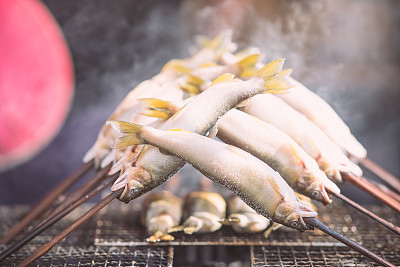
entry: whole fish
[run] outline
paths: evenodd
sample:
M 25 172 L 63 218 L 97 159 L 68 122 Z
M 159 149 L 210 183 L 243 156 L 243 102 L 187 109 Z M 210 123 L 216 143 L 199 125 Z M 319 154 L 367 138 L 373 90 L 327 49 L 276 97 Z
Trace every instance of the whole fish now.
M 234 79 L 233 75 L 227 74 L 223 75 L 216 79 L 209 89 L 200 94 L 176 113 L 168 120 L 159 127 L 163 130 L 169 130 L 175 128 L 180 128 L 204 135 L 212 135 L 214 131 L 216 123 L 220 117 L 244 100 L 254 95 L 265 92 L 273 92 L 289 88 L 291 85 L 286 82 L 286 78 L 276 75 L 281 71 L 283 60 L 279 59 L 268 64 L 258 71 L 257 74 L 247 81 L 238 81 Z M 112 188 L 114 191 L 124 187 L 125 188 L 119 200 L 127 202 L 151 190 L 164 182 L 181 168 L 186 162 L 178 157 L 164 153 L 157 148 L 152 146 L 144 146 L 139 156 L 135 161 L 133 166 L 129 168 L 117 179 Z
M 225 201 L 219 194 L 212 192 L 192 192 L 186 196 L 184 206 L 184 213 L 183 218 L 184 222 L 180 226 L 170 229 L 170 232 L 182 231 L 186 234 L 201 233 L 209 233 L 214 232 L 220 229 L 222 225 L 220 222 L 225 217 L 226 211 L 226 205 Z
M 288 135 L 307 152 L 310 156 L 316 160 L 321 170 L 325 172 L 328 177 L 337 181 L 342 181 L 340 172 L 350 172 L 358 176 L 362 176 L 362 171 L 357 165 L 350 161 L 337 145 L 332 141 L 314 124 L 303 115 L 291 107 L 282 100 L 276 96 L 266 94 L 257 96 L 251 98 L 247 106 L 243 107 L 243 111 L 256 117 L 273 125 Z
M 142 218 L 142 222 L 146 227 L 147 231 L 151 236 L 147 240 L 148 242 L 171 241 L 175 239 L 167 232 L 174 227 L 178 226 L 181 220 L 182 216 L 183 201 L 178 197 L 174 195 L 168 191 L 161 191 L 159 192 L 155 192 L 147 195 L 143 201 Z
M 280 175 L 263 162 L 250 154 L 238 148 L 191 132 L 178 129 L 164 131 L 145 126 L 136 125 L 128 122 L 112 121 L 108 124 L 124 134 L 115 141 L 115 147 L 120 147 L 146 143 L 157 147 L 165 154 L 169 153 L 177 156 L 186 161 L 209 178 L 231 190 L 250 206 L 260 214 L 274 221 L 301 231 L 309 229 L 301 217 L 314 217 L 318 214 L 307 206 L 301 203 L 295 195 L 293 191 Z
M 316 161 L 311 157 L 289 136 L 272 125 L 261 120 L 255 117 L 233 108 L 218 120 L 218 131 L 217 136 L 226 143 L 236 146 L 246 151 L 260 159 L 276 170 L 295 191 L 310 197 L 323 203 L 331 203 L 331 199 L 325 189 L 335 193 L 340 193 L 340 189 L 330 180 L 327 177 L 325 173 L 320 170 Z M 142 113 L 149 114 L 156 108 L 157 113 L 153 115 L 162 118 L 167 118 L 176 112 L 182 104 L 156 100 L 145 99 L 146 104 L 148 110 Z M 159 103 L 156 107 L 152 106 L 152 103 Z
M 227 199 L 227 218 L 222 222 L 231 226 L 235 232 L 240 233 L 257 233 L 265 230 L 270 224 L 270 220 L 263 216 L 257 213 L 238 197 L 235 195 L 233 195 Z
M 357 140 L 352 134 L 349 128 L 328 103 L 319 96 L 291 77 L 288 77 L 295 87 L 290 93 L 279 95 L 279 97 L 298 111 L 305 115 L 309 119 L 319 127 L 322 131 L 345 151 L 358 158 L 365 158 L 367 155 L 367 151 Z

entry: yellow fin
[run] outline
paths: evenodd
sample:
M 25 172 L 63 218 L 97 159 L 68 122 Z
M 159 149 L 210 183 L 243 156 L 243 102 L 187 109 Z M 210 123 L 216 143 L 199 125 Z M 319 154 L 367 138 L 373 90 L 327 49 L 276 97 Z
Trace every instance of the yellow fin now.
M 168 69 L 176 69 L 174 68 L 178 65 L 182 65 L 183 64 L 183 60 L 173 59 L 168 62 L 163 66 L 162 71 L 164 71 Z
M 280 192 L 280 189 L 278 185 L 274 179 L 273 177 L 269 176 L 268 175 L 267 180 L 268 182 L 274 190 L 275 192 L 281 196 L 281 197 L 283 201 L 284 197 Z
M 201 92 L 198 86 L 196 86 L 192 84 L 183 84 L 185 85 L 180 85 L 180 88 L 185 91 L 189 93 L 190 94 L 199 94 Z
M 190 131 L 178 128 L 174 128 L 168 131 L 175 131 L 182 132 L 193 133 Z
M 285 70 L 280 71 L 278 75 L 282 77 L 287 77 L 291 76 L 291 75 L 293 71 L 293 69 L 289 68 L 287 69 L 283 69 Z
M 147 109 L 149 110 L 145 110 L 141 112 L 140 113 L 140 114 L 148 117 L 154 117 L 165 120 L 169 119 L 172 116 L 165 110 L 159 110 Z
M 277 59 L 267 64 L 262 68 L 258 71 L 257 71 L 256 75 L 262 77 L 267 77 L 272 75 L 277 74 L 281 71 L 285 60 L 283 59 Z
M 230 82 L 235 81 L 234 78 L 235 76 L 233 74 L 229 73 L 224 73 L 226 74 L 223 74 L 214 80 L 210 86 L 210 87 L 216 84 L 226 82 Z
M 161 99 L 149 98 L 140 98 L 142 99 L 138 99 L 138 101 L 146 105 L 148 107 L 161 109 L 160 108 L 166 109 L 172 104 L 168 101 L 160 100 Z
M 204 80 L 196 76 L 189 74 L 187 78 L 187 83 L 189 83 L 195 85 L 200 85 L 204 83 Z
M 178 72 L 178 73 L 189 74 L 193 71 L 192 70 L 183 66 L 183 60 L 179 60 L 175 59 L 173 60 L 171 60 L 167 63 L 166 63 L 162 69 L 162 71 L 164 71 L 168 69 L 172 69 Z
M 114 129 L 118 131 L 124 135 L 117 139 L 116 139 L 113 147 L 115 148 L 119 148 L 133 145 L 144 144 L 145 140 L 141 137 L 141 131 L 143 127 L 143 126 L 127 122 L 121 121 L 107 121 L 107 125 L 111 125 Z
M 260 60 L 260 59 L 262 56 L 262 54 L 255 54 L 248 56 L 237 63 L 239 66 L 241 70 L 240 72 L 240 76 L 243 78 L 248 78 L 254 76 L 257 72 L 256 65 Z
M 199 68 L 203 68 L 214 67 L 218 65 L 214 62 L 208 62 L 206 63 L 205 63 L 199 66 Z
M 179 108 L 175 105 L 168 101 L 160 100 L 161 99 L 145 98 L 141 98 L 143 99 L 138 99 L 138 101 L 145 104 L 146 106 L 146 110 L 140 112 L 140 114 L 151 117 L 155 117 L 166 120 L 170 118 Z
M 266 78 L 265 79 L 265 83 L 264 88 L 267 90 L 264 92 L 269 93 L 282 93 L 283 90 L 286 90 L 291 88 L 295 86 L 294 85 L 290 83 L 288 79 L 285 77 L 280 76 L 276 75 L 273 75 Z
M 261 58 L 262 54 L 256 54 L 248 56 L 241 60 L 236 63 L 242 68 L 245 69 L 249 67 L 252 67 L 260 61 L 260 56 Z

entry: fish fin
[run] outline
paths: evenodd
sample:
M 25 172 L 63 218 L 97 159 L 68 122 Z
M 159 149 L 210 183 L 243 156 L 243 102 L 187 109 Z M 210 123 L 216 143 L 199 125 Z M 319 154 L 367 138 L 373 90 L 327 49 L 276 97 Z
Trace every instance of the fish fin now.
M 202 91 L 198 88 L 199 87 L 192 84 L 182 84 L 184 85 L 180 85 L 180 87 L 182 90 L 187 92 L 192 95 L 194 94 L 196 95 L 200 93 Z
M 237 108 L 242 108 L 247 106 L 250 100 L 249 98 L 248 98 L 244 100 L 239 103 L 236 107 Z
M 208 135 L 206 135 L 210 138 L 215 138 L 218 132 L 218 128 L 217 123 L 208 131 Z
M 199 77 L 194 75 L 188 74 L 187 79 L 187 83 L 194 85 L 198 85 L 198 86 L 203 84 L 205 81 Z
M 267 64 L 262 68 L 258 71 L 256 72 L 255 76 L 261 77 L 264 79 L 265 83 L 264 88 L 266 89 L 265 93 L 280 93 L 280 92 L 288 89 L 294 87 L 289 81 L 286 77 L 277 75 L 282 71 L 283 62 L 284 64 L 284 59 L 277 59 Z
M 275 93 L 273 94 L 279 93 L 283 93 L 287 92 L 286 90 L 291 88 L 295 86 L 294 85 L 290 83 L 290 81 L 285 77 L 280 76 L 276 75 L 272 75 L 264 79 L 266 82 L 264 86 L 265 90 L 266 89 L 265 93 Z
M 256 75 L 262 77 L 267 77 L 269 76 L 278 74 L 282 69 L 285 59 L 276 59 L 267 64 L 259 70 L 257 71 Z
M 287 69 L 285 69 L 279 72 L 278 75 L 282 77 L 287 77 L 291 76 L 291 75 L 293 71 L 293 69 L 289 68 Z
M 142 98 L 137 100 L 143 104 L 147 107 L 159 109 L 164 109 L 169 107 L 170 103 L 171 102 L 163 100 L 152 98 Z
M 116 139 L 113 147 L 116 148 L 141 144 L 145 144 L 145 140 L 141 137 L 141 131 L 143 127 L 143 126 L 127 122 L 121 121 L 107 121 L 107 125 L 110 125 L 116 130 L 123 134 L 124 135 Z
M 278 185 L 274 179 L 273 177 L 269 176 L 268 176 L 267 180 L 268 182 L 277 194 L 280 195 L 282 200 L 284 200 L 284 197 L 280 191 L 280 189 Z
M 186 130 L 178 128 L 174 128 L 168 131 L 177 131 L 180 132 L 178 131 L 182 132 L 193 133 L 193 132 Z
M 199 68 L 205 68 L 219 66 L 214 62 L 208 62 L 206 63 L 205 63 L 199 66 Z
M 262 54 L 254 54 L 244 58 L 237 62 L 237 64 L 240 68 L 241 69 L 240 74 L 241 77 L 250 77 L 254 75 L 257 71 L 256 69 L 256 65 L 260 60 L 260 59 L 262 56 Z
M 179 66 L 183 67 L 182 64 L 183 64 L 183 60 L 173 59 L 168 62 L 163 66 L 162 71 L 164 71 L 168 69 L 172 69 L 176 70 L 179 69 Z
M 235 81 L 234 78 L 235 76 L 233 74 L 229 73 L 224 73 L 226 74 L 223 74 L 217 78 L 211 83 L 210 87 L 216 84 L 226 82 L 231 82 Z
M 141 98 L 143 99 L 138 99 L 139 102 L 144 104 L 147 108 L 145 110 L 140 112 L 140 114 L 151 117 L 155 117 L 166 120 L 170 118 L 173 114 L 179 110 L 179 107 L 178 107 L 171 102 L 158 99 L 150 98 Z M 173 108 L 174 112 L 171 111 Z

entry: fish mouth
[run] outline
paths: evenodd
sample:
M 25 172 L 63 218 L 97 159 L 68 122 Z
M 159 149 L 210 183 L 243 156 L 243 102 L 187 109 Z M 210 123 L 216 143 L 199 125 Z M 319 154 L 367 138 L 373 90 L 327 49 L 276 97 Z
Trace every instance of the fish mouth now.
M 329 195 L 324 186 L 321 183 L 320 188 L 320 192 L 322 199 L 323 204 L 331 204 L 332 202 L 332 200 Z
M 127 203 L 132 200 L 136 198 L 140 195 L 143 190 L 143 185 L 136 178 L 135 173 L 137 173 L 137 169 L 135 168 L 128 168 L 124 173 L 120 175 L 120 177 L 116 180 L 111 188 L 112 191 L 116 191 L 122 189 L 120 188 L 124 188 L 124 190 L 118 199 L 123 202 Z

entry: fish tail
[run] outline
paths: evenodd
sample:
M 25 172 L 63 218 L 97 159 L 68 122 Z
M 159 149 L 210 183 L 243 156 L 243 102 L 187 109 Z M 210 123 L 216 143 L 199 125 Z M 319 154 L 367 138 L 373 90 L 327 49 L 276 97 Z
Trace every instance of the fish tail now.
M 151 117 L 154 117 L 166 120 L 170 118 L 174 113 L 176 113 L 179 108 L 175 105 L 168 101 L 161 100 L 159 99 L 149 98 L 146 98 L 142 99 L 137 100 L 142 103 L 146 106 L 146 109 L 140 113 L 143 115 Z
M 116 130 L 123 134 L 122 136 L 116 139 L 113 148 L 118 148 L 135 145 L 147 143 L 144 139 L 141 134 L 143 126 L 127 122 L 121 121 L 107 121 L 107 124 L 111 126 Z
M 294 87 L 285 75 L 281 76 L 279 74 L 281 73 L 283 64 L 285 59 L 277 59 L 267 64 L 262 68 L 256 72 L 255 76 L 262 77 L 265 82 L 264 88 L 266 93 L 281 93 L 290 88 Z M 285 72 L 282 74 L 285 74 L 286 70 Z
M 256 66 L 262 56 L 262 54 L 254 54 L 249 56 L 248 56 L 240 60 L 237 64 L 241 70 L 239 76 L 243 78 L 248 78 L 254 76 L 257 71 Z
M 185 91 L 191 94 L 199 94 L 201 91 L 200 86 L 206 82 L 202 79 L 196 76 L 191 74 L 187 74 L 187 76 L 186 83 L 180 85 L 180 88 Z

